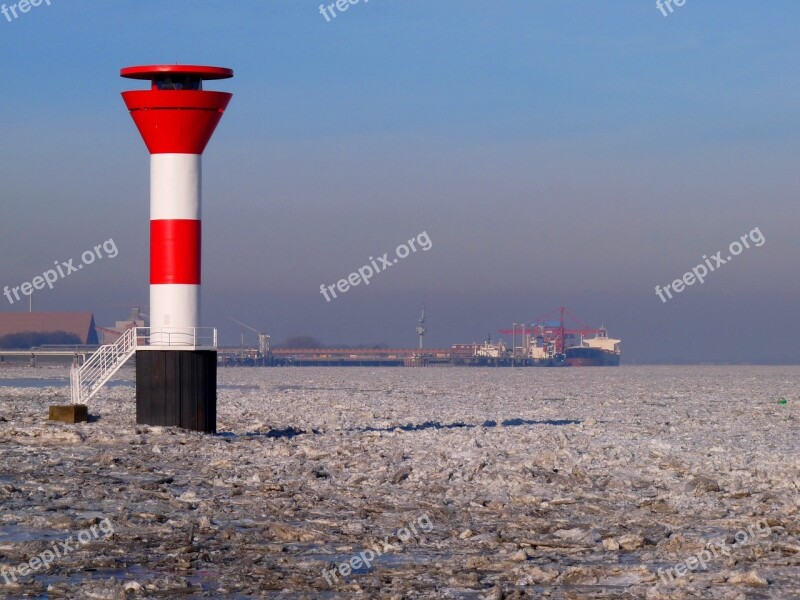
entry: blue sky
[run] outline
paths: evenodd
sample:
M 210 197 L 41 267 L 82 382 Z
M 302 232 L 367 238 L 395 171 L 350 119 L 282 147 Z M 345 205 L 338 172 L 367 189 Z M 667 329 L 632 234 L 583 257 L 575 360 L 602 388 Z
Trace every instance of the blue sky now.
M 125 316 L 125 305 L 147 305 L 148 158 L 118 93 L 142 85 L 118 78 L 119 68 L 129 65 L 180 62 L 232 67 L 237 77 L 206 86 L 235 94 L 204 159 L 204 324 L 220 326 L 225 341 L 239 338 L 230 316 L 267 329 L 276 341 L 305 332 L 326 342 L 412 345 L 419 303 L 427 303 L 431 346 L 480 340 L 515 321 L 529 320 L 563 303 L 586 321 L 607 326 L 622 339 L 628 360 L 797 362 L 797 260 L 798 51 L 796 2 L 704 2 L 691 0 L 664 18 L 652 2 L 541 1 L 441 2 L 374 0 L 352 6 L 329 23 L 320 15 L 318 1 L 117 1 L 53 0 L 9 22 L 0 15 L 2 142 L 0 146 L 0 286 L 18 284 L 112 236 L 121 254 L 34 296 L 41 310 L 93 310 L 103 324 Z M 337 280 L 422 230 L 434 241 L 430 252 L 412 255 L 373 283 L 325 304 L 318 285 Z M 756 226 L 765 234 L 765 246 L 744 252 L 707 281 L 663 305 L 653 292 Z

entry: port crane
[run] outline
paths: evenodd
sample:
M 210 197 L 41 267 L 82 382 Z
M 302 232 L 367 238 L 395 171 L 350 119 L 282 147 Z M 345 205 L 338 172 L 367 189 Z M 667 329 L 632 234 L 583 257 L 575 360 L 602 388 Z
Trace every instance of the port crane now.
M 258 345 L 259 358 L 264 359 L 270 350 L 270 344 L 269 342 L 270 336 L 230 316 L 231 320 L 243 327 L 257 334 L 259 347 Z M 244 345 L 244 332 L 242 332 L 242 348 Z
M 593 335 L 602 337 L 606 335 L 606 330 L 602 328 L 592 328 L 573 315 L 566 307 L 562 306 L 534 320 L 527 325 L 523 324 L 518 328 L 500 330 L 500 334 L 513 335 L 519 334 L 524 340 L 526 335 L 537 337 L 542 337 L 545 344 L 553 343 L 555 347 L 555 353 L 563 354 L 566 346 L 565 341 L 568 336 L 580 338 L 587 335 Z M 565 315 L 577 324 L 577 327 L 569 328 L 565 326 Z

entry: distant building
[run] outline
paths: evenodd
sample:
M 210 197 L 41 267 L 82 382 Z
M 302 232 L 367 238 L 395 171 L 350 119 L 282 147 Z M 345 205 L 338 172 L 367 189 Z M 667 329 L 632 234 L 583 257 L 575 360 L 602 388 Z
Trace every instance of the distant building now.
M 98 344 L 98 337 L 92 312 L 78 313 L 60 312 L 56 313 L 24 312 L 0 312 L 0 347 L 29 347 L 47 344 L 67 344 L 94 345 Z
M 123 321 L 116 321 L 114 327 L 98 327 L 101 339 L 101 343 L 105 345 L 114 343 L 128 330 L 134 328 L 143 328 L 147 326 L 139 307 L 133 307 L 130 315 L 128 319 Z

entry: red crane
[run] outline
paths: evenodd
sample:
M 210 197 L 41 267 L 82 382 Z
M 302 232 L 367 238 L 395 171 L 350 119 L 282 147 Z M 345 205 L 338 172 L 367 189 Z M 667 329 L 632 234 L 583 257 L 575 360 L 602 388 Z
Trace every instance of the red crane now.
M 562 306 L 540 317 L 529 323 L 527 329 L 524 325 L 519 329 L 510 329 L 500 330 L 500 334 L 511 335 L 519 334 L 523 336 L 527 334 L 543 337 L 545 343 L 554 343 L 556 353 L 564 353 L 565 339 L 568 335 L 574 336 L 595 335 L 605 335 L 605 328 L 591 328 Z M 565 328 L 565 314 L 577 324 L 576 328 Z M 557 321 L 553 317 L 558 317 Z

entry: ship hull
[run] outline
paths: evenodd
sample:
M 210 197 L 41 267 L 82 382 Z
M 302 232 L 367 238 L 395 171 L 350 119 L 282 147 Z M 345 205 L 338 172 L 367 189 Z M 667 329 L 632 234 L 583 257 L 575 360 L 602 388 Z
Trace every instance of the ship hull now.
M 566 348 L 566 357 L 564 361 L 564 366 L 619 366 L 621 357 L 620 354 L 606 350 L 595 348 L 576 347 L 576 348 Z

